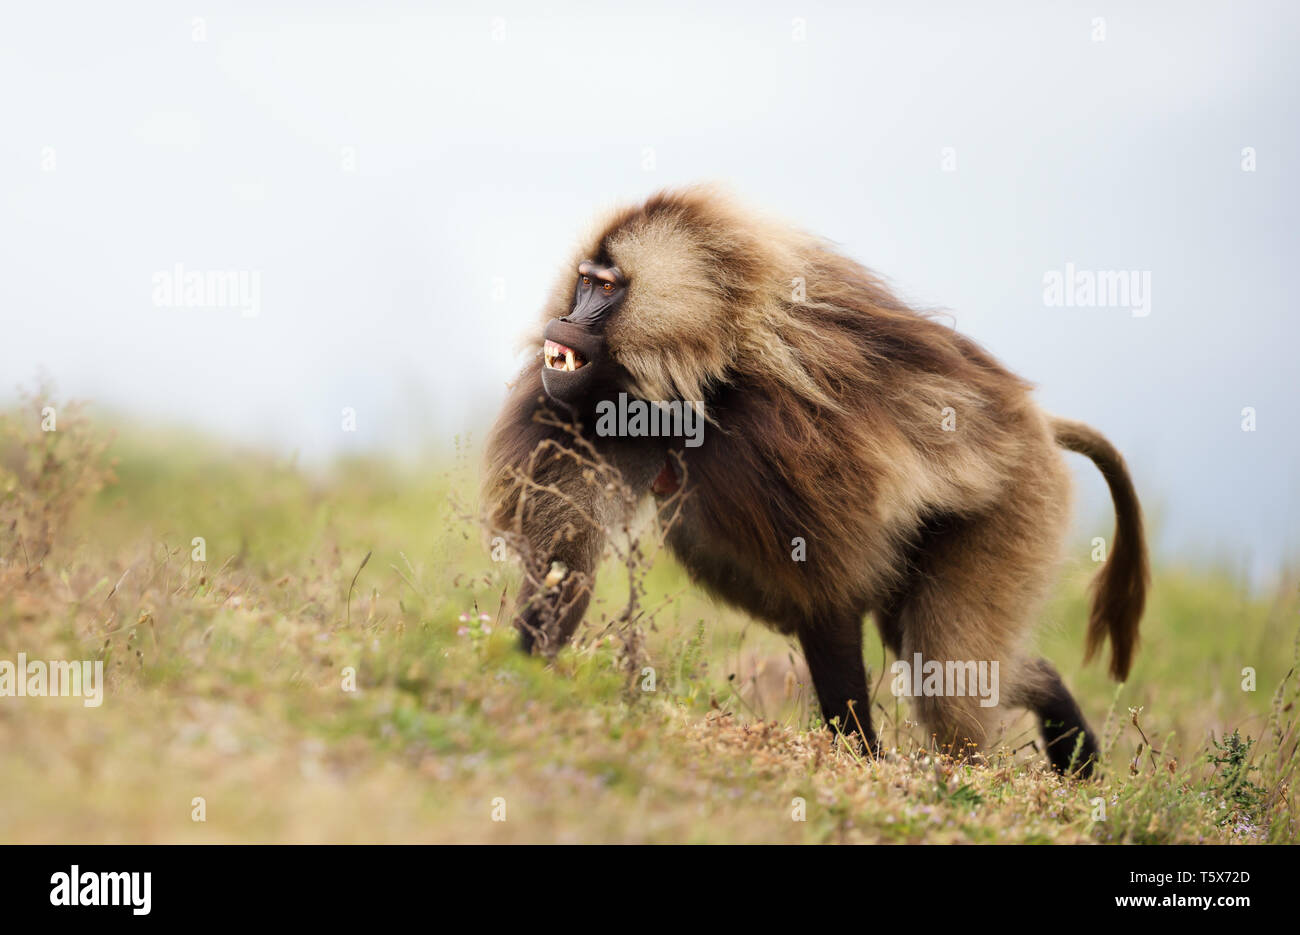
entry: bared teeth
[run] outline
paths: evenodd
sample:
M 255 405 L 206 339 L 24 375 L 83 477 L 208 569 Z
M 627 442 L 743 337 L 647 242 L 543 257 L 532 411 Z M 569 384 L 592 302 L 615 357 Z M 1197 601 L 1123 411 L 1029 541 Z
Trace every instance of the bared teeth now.
M 580 354 L 572 349 L 553 341 L 545 340 L 543 350 L 546 367 L 550 369 L 571 372 L 584 366 L 586 362 L 582 358 Z

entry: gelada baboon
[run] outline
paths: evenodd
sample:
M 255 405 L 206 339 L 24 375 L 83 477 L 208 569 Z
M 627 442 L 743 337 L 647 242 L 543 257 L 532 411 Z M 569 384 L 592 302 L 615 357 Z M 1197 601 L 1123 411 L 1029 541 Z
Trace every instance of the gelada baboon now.
M 1009 708 L 1027 708 L 1037 713 L 1050 762 L 1059 770 L 1091 771 L 1096 738 L 1055 669 L 1030 651 L 1028 637 L 1057 562 L 1070 508 L 1070 479 L 1060 448 L 1089 456 L 1103 472 L 1118 518 L 1108 560 L 1095 580 L 1086 653 L 1111 638 L 1111 675 L 1126 678 L 1135 647 L 1148 576 L 1139 502 L 1120 454 L 1093 428 L 1045 414 L 1031 398 L 1029 386 L 972 341 L 902 303 L 876 276 L 816 237 L 754 215 L 707 188 L 662 192 L 607 219 L 566 267 L 545 308 L 537 355 L 516 382 L 488 443 L 485 495 L 489 526 L 514 544 L 527 560 L 516 618 L 525 649 L 553 650 L 570 638 L 584 613 L 607 531 L 623 523 L 638 497 L 674 503 L 666 540 L 672 553 L 709 592 L 799 641 L 825 718 L 875 748 L 862 644 L 862 620 L 871 613 L 887 647 L 900 659 L 963 669 L 997 663 L 997 704 L 949 679 L 938 693 L 912 689 L 911 704 L 939 747 L 967 752 L 993 742 Z M 597 411 L 620 396 L 649 403 L 687 402 L 703 409 L 703 443 L 646 433 L 598 431 Z

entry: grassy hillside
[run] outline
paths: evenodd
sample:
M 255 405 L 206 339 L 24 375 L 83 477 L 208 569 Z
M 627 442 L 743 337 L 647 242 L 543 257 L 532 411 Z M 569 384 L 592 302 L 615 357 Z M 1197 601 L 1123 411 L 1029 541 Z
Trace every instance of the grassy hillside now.
M 928 752 L 920 732 L 878 678 L 886 659 L 874 637 L 869 644 L 878 727 L 893 753 L 866 763 L 817 727 L 807 678 L 793 646 L 701 596 L 666 555 L 643 578 L 638 627 L 608 625 L 627 603 L 628 576 L 617 564 L 605 569 L 586 630 L 552 665 L 520 655 L 500 611 L 515 581 L 509 564 L 493 562 L 471 520 L 477 466 L 466 452 L 443 452 L 430 459 L 446 469 L 414 472 L 377 460 L 349 460 L 317 473 L 257 452 L 225 450 L 208 440 L 95 425 L 73 407 L 57 408 L 57 431 L 42 433 L 39 401 L 0 419 L 0 659 L 91 659 L 105 662 L 107 686 L 100 708 L 72 699 L 0 697 L 0 841 L 78 842 L 399 841 L 900 842 L 1295 842 L 1297 587 L 1294 579 L 1271 600 L 1251 596 L 1229 576 L 1202 569 L 1159 568 L 1131 681 L 1116 689 L 1099 666 L 1081 666 L 1088 547 L 1080 543 L 1050 607 L 1042 643 L 1105 738 L 1106 768 L 1094 783 L 1063 781 L 1046 771 L 1028 717 L 1012 730 L 987 767 L 958 766 Z M 1244 667 L 1255 669 L 1256 691 L 1242 690 Z

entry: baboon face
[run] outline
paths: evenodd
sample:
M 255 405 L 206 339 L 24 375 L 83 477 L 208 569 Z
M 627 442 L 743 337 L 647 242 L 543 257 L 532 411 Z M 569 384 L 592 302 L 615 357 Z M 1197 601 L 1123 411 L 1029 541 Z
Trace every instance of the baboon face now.
M 617 366 L 608 348 L 605 332 L 610 320 L 626 298 L 628 282 L 618 267 L 584 259 L 578 266 L 574 291 L 568 314 L 549 321 L 544 330 L 542 381 L 547 394 L 557 401 L 571 408 L 583 408 L 596 390 L 612 384 Z

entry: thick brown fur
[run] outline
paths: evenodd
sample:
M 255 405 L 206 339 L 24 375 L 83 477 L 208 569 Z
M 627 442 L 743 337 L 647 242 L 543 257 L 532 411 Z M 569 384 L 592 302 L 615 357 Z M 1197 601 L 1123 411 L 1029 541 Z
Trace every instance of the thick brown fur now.
M 1096 581 L 1088 652 L 1110 635 L 1114 677 L 1124 678 L 1131 662 L 1147 578 L 1140 509 L 1121 457 L 1094 429 L 1048 416 L 1032 400 L 1030 386 L 952 328 L 902 303 L 877 277 L 815 236 L 752 214 L 712 190 L 697 188 L 662 193 L 611 216 L 576 252 L 542 313 L 542 323 L 567 314 L 577 261 L 586 257 L 617 265 L 630 280 L 626 302 L 610 320 L 604 335 L 629 393 L 641 399 L 703 401 L 708 420 L 704 444 L 686 449 L 663 439 L 588 439 L 631 489 L 647 496 L 668 450 L 678 450 L 685 466 L 682 502 L 667 539 L 676 556 L 705 588 L 784 633 L 796 635 L 804 649 L 825 715 L 871 739 L 861 644 L 861 621 L 870 612 L 890 649 L 902 659 L 998 661 L 1002 704 L 984 709 L 975 697 L 915 697 L 918 713 L 941 746 L 992 744 L 1011 706 L 1038 710 L 1053 763 L 1064 769 L 1070 758 L 1050 750 L 1054 741 L 1073 746 L 1087 729 L 1081 717 L 1059 737 L 1050 732 L 1056 711 L 1078 711 L 1052 668 L 1029 651 L 1028 638 L 1057 563 L 1070 512 L 1070 477 L 1059 447 L 1087 454 L 1099 465 L 1112 491 L 1119 520 L 1111 557 Z M 579 623 L 608 528 L 625 517 L 631 505 L 586 475 L 584 444 L 553 422 L 565 415 L 543 392 L 540 359 L 526 365 L 489 440 L 484 491 L 491 528 L 513 534 L 539 567 L 560 560 L 570 577 L 552 593 L 554 641 L 563 642 Z M 534 571 L 521 599 L 527 607 L 544 604 Z M 795 540 L 806 543 L 806 561 L 791 558 Z M 1081 750 L 1096 754 L 1090 735 Z

